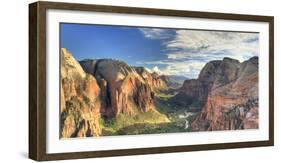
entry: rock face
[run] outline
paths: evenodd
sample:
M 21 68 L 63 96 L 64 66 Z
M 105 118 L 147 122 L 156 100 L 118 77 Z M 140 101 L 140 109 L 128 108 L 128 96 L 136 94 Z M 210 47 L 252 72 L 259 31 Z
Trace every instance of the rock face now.
M 121 61 L 114 60 L 108 59 L 102 59 L 100 60 L 85 60 L 80 62 L 81 65 L 86 72 L 92 74 L 96 78 L 101 89 L 102 107 L 101 114 L 106 118 L 110 118 L 116 116 L 121 113 L 129 115 L 135 114 L 136 109 L 139 111 L 146 112 L 150 110 L 155 108 L 154 103 L 154 94 L 149 84 L 162 84 L 160 83 L 156 83 L 152 80 L 148 80 L 152 83 L 147 83 L 146 77 L 150 77 L 145 71 L 141 73 L 136 70 L 136 69 L 129 66 L 125 63 Z
M 193 130 L 222 130 L 245 129 L 253 129 L 258 128 L 258 57 L 254 57 L 242 63 L 232 59 L 226 58 L 221 61 L 214 61 L 207 64 L 202 70 L 197 81 L 203 85 L 207 92 L 207 95 L 203 95 L 201 100 L 206 100 L 201 113 L 192 124 Z M 192 92 L 191 95 L 201 91 L 191 89 L 190 87 L 185 87 Z
M 206 103 L 210 92 L 213 89 L 220 87 L 237 79 L 238 73 L 240 66 L 240 65 L 239 61 L 234 59 L 229 58 L 225 58 L 222 60 L 217 60 L 209 62 L 204 66 L 200 73 L 198 77 L 198 79 L 195 79 L 185 80 L 181 89 L 179 93 L 176 97 L 175 95 L 174 101 L 180 105 L 184 105 L 189 106 L 191 112 L 192 111 L 200 111 Z M 177 100 L 180 99 L 182 100 Z
M 135 71 L 139 74 L 146 83 L 148 83 L 151 88 L 156 89 L 166 89 L 167 87 L 166 83 L 163 79 L 162 81 L 161 75 L 160 75 L 156 72 L 151 72 L 153 73 L 148 72 L 144 67 L 134 67 Z
M 102 133 L 99 125 L 100 111 L 101 106 L 99 97 L 100 89 L 95 78 L 93 76 L 86 73 L 84 71 L 80 65 L 64 47 L 61 51 L 61 108 L 60 112 L 61 116 L 61 121 L 60 134 L 61 138 L 94 136 L 98 136 Z

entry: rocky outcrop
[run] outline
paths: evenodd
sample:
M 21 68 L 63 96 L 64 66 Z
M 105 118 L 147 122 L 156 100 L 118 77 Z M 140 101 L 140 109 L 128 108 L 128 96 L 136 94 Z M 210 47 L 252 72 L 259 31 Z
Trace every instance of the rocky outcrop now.
M 238 61 L 227 58 L 222 61 L 218 61 L 214 64 L 208 64 L 204 67 L 199 76 L 199 79 L 202 83 L 204 80 L 208 87 L 208 93 L 207 97 L 206 102 L 201 113 L 197 118 L 192 124 L 193 130 L 203 130 L 201 131 L 210 130 L 222 130 L 245 129 L 253 129 L 258 128 L 258 57 L 254 57 L 240 64 Z
M 238 72 L 240 65 L 239 61 L 234 59 L 229 58 L 225 58 L 222 60 L 217 60 L 208 62 L 203 68 L 200 73 L 198 77 L 198 79 L 195 79 L 185 80 L 182 87 L 181 87 L 180 91 L 173 99 L 173 101 L 177 104 L 181 106 L 186 106 L 187 110 L 192 111 L 200 111 L 206 103 L 208 98 L 208 96 L 211 90 L 212 89 L 225 85 L 237 79 Z
M 61 94 L 61 110 L 60 108 L 61 119 L 60 136 L 61 138 L 78 137 L 98 136 L 102 133 L 99 125 L 100 111 L 101 106 L 99 97 L 100 89 L 95 78 L 93 76 L 86 73 L 84 71 L 80 65 L 67 50 L 63 48 L 61 51 L 61 89 L 60 87 Z
M 225 58 L 221 61 L 212 61 L 206 64 L 200 73 L 198 79 L 201 82 L 206 86 L 207 86 L 210 91 L 210 88 L 215 89 L 213 88 L 219 87 L 226 84 L 231 82 L 237 79 L 238 71 L 240 67 L 240 65 L 239 61 L 234 59 L 229 58 Z
M 141 75 L 136 69 L 129 66 L 125 63 L 121 61 L 114 60 L 108 59 L 102 59 L 100 60 L 84 60 L 80 62 L 81 65 L 86 72 L 92 74 L 96 78 L 101 89 L 102 108 L 102 115 L 106 118 L 110 118 L 116 116 L 121 113 L 129 115 L 135 114 L 136 109 L 139 111 L 146 112 L 150 110 L 155 108 L 154 103 L 154 94 L 149 83 L 145 79 L 146 71 Z
M 152 87 L 155 89 L 161 89 L 159 90 L 163 89 L 166 89 L 167 87 L 167 85 L 165 81 L 163 79 L 162 81 L 161 75 L 156 72 L 152 72 L 154 73 L 151 73 L 152 79 Z
M 149 86 L 153 89 L 166 89 L 167 87 L 166 83 L 163 79 L 162 81 L 161 74 L 160 76 L 157 72 L 153 72 L 151 73 L 148 71 L 143 67 L 133 67 L 135 70 Z

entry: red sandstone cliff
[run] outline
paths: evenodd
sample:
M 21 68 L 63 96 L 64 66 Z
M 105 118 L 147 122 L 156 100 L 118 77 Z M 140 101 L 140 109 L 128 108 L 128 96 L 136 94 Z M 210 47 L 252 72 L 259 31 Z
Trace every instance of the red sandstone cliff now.
M 151 73 L 148 71 L 143 67 L 134 67 L 135 70 L 146 83 L 153 89 L 166 89 L 167 87 L 166 81 L 162 80 L 161 75 L 160 76 L 157 72 L 153 72 Z
M 156 86 L 164 84 L 157 81 L 157 80 L 145 71 L 141 72 L 129 66 L 125 63 L 121 61 L 114 60 L 108 59 L 102 59 L 100 60 L 85 60 L 80 62 L 80 63 L 85 71 L 92 74 L 97 80 L 100 86 L 103 104 L 103 108 L 102 113 L 104 117 L 110 118 L 115 116 L 121 113 L 129 115 L 134 114 L 136 109 L 143 112 L 146 112 L 152 109 L 155 109 L 154 102 L 154 93 L 151 86 Z
M 99 97 L 100 89 L 95 78 L 93 76 L 86 73 L 84 71 L 80 65 L 72 56 L 66 49 L 61 49 L 61 108 L 60 112 L 61 116 L 61 121 L 60 136 L 63 138 L 76 137 L 97 136 L 101 134 L 101 130 L 99 125 L 100 111 L 100 106 L 101 106 Z
M 201 72 L 198 80 L 208 83 L 208 93 L 207 98 L 201 113 L 197 118 L 192 124 L 193 130 L 218 130 L 249 129 L 253 129 L 258 128 L 258 60 L 257 56 L 250 59 L 240 64 L 238 61 L 227 58 L 222 61 L 217 61 L 216 66 L 213 66 L 209 64 L 206 65 Z M 209 74 L 207 77 L 203 74 Z

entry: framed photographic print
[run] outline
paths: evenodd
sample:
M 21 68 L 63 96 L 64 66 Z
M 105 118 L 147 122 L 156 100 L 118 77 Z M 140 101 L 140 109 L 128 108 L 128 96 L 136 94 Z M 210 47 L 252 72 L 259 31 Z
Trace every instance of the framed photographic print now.
M 270 16 L 247 15 L 140 8 L 48 2 L 37 2 L 29 5 L 29 158 L 36 160 L 52 160 L 144 154 L 206 150 L 264 146 L 272 146 L 274 142 L 273 80 L 274 26 L 274 18 Z

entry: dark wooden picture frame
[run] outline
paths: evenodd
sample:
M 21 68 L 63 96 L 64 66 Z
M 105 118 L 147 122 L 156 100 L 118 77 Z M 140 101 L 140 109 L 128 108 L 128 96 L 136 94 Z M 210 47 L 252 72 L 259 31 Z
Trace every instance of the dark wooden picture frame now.
M 209 150 L 235 148 L 266 146 L 274 146 L 274 140 L 274 74 L 274 17 L 269 16 L 246 15 L 203 12 L 186 11 L 159 9 L 124 7 L 82 4 L 48 2 L 36 2 L 29 5 L 29 158 L 40 161 L 45 160 L 75 159 L 80 158 L 102 157 L 113 156 L 149 154 L 159 153 L 178 152 Z M 150 15 L 166 16 L 185 17 L 197 18 L 220 19 L 246 21 L 266 22 L 269 23 L 269 105 L 269 141 L 253 141 L 249 142 L 227 143 L 200 145 L 191 145 L 145 148 L 132 149 L 112 150 L 85 152 L 65 153 L 47 154 L 46 149 L 46 67 L 46 11 L 50 9 L 86 11 L 116 13 Z

